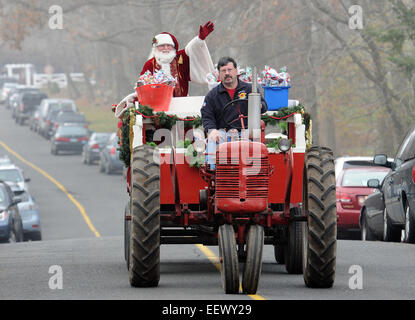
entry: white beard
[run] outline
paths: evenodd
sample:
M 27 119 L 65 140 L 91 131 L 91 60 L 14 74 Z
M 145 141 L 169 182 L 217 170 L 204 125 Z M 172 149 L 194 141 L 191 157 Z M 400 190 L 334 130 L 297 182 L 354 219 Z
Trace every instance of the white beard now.
M 176 50 L 174 50 L 170 52 L 167 54 L 161 52 L 156 49 L 155 50 L 154 55 L 156 62 L 160 65 L 162 69 L 167 75 L 171 75 L 170 64 L 172 62 L 176 55 Z

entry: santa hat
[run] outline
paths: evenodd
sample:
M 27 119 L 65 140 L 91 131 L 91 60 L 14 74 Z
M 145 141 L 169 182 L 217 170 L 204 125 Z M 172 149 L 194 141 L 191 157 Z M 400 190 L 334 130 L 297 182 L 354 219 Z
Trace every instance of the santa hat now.
M 156 46 L 160 45 L 167 44 L 173 45 L 176 51 L 177 52 L 179 48 L 178 42 L 176 38 L 171 34 L 166 32 L 162 32 L 154 37 L 153 40 L 152 49 L 148 58 L 147 57 L 148 60 L 154 57 L 155 55 Z
M 153 40 L 153 48 L 154 48 L 160 45 L 166 45 L 164 44 L 172 45 L 177 51 L 178 49 L 178 43 L 175 37 L 169 33 L 165 32 L 162 32 L 154 37 Z

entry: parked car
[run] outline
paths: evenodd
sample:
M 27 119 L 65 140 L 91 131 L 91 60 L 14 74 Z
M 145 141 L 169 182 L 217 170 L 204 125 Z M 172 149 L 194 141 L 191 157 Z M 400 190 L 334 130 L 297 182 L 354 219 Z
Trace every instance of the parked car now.
M 22 219 L 24 241 L 32 240 L 33 241 L 37 241 L 41 240 L 41 231 L 39 210 L 38 206 L 35 202 L 33 198 L 28 192 L 24 192 L 17 197 L 22 201 L 18 205 L 19 212 Z
M 84 144 L 86 144 L 89 139 L 89 133 L 87 129 L 83 127 L 73 126 L 60 126 L 57 130 L 55 134 L 51 139 L 51 154 L 57 155 L 61 151 L 68 151 L 77 153 L 81 155 Z
M 379 180 L 371 180 L 367 183 L 373 187 L 379 188 L 383 195 L 385 208 L 384 209 L 384 224 L 383 237 L 384 241 L 389 241 L 398 242 L 402 240 L 409 243 L 415 243 L 415 125 L 407 134 L 400 146 L 393 162 L 389 162 L 386 155 L 375 155 L 374 159 L 374 163 L 392 169 L 385 178 L 382 184 Z
M 384 215 L 385 207 L 383 194 L 381 190 L 384 179 L 378 185 L 378 189 L 367 197 L 362 206 L 360 214 L 359 221 L 361 233 L 361 240 L 366 241 L 383 240 L 384 222 Z M 373 183 L 374 179 L 368 183 L 368 184 Z
M 18 97 L 18 93 L 14 93 L 12 92 L 7 99 L 5 103 L 5 104 L 6 109 L 11 109 L 12 114 L 12 118 L 16 117 L 15 116 L 15 110 L 17 106 L 17 101 L 16 101 Z M 12 90 L 14 90 L 13 88 Z
M 10 159 L 7 155 L 3 155 L 5 156 L 0 156 L 0 166 L 8 165 L 12 165 L 12 163 Z
M 63 110 L 56 114 L 56 117 L 51 116 L 51 122 L 52 126 L 50 135 L 54 135 L 58 127 L 63 125 L 70 126 L 75 126 L 84 127 L 88 129 L 88 123 L 85 117 L 82 113 L 77 113 L 70 110 Z
M 0 98 L 0 103 L 5 103 L 9 96 L 9 94 L 12 88 L 14 88 L 18 86 L 18 84 L 13 82 L 7 82 L 5 83 L 4 83 L 1 91 Z
M 376 165 L 373 162 L 373 157 L 363 156 L 344 156 L 335 159 L 335 171 L 336 179 L 337 179 L 339 174 L 341 173 L 343 169 L 354 167 L 368 167 Z M 394 160 L 392 159 L 388 159 L 392 161 Z
M 101 151 L 105 146 L 111 135 L 111 133 L 100 133 L 94 132 L 90 137 L 89 142 L 84 145 L 82 153 L 82 162 L 89 165 L 98 160 L 100 159 L 100 153 Z
M 8 99 L 6 101 L 6 109 L 8 106 L 11 110 L 12 114 L 12 118 L 15 118 L 19 107 L 20 107 L 20 102 L 19 96 L 24 93 L 29 93 L 36 94 L 41 93 L 39 89 L 34 87 L 28 86 L 19 85 L 16 87 L 11 89 Z
M 5 83 L 18 83 L 18 77 L 13 77 L 15 76 L 10 77 L 6 75 L 0 75 L 0 97 L 1 99 L 1 94 L 3 87 Z
M 374 167 L 352 167 L 347 169 L 343 169 L 339 174 L 336 180 L 337 211 L 338 217 L 337 227 L 339 235 L 350 233 L 360 234 L 360 225 L 359 221 L 361 208 L 366 198 L 376 190 L 368 187 L 367 184 L 368 180 L 375 179 L 382 181 L 390 170 L 387 168 L 381 166 L 377 167 L 373 166 Z
M 108 174 L 115 172 L 122 172 L 123 168 L 123 163 L 119 158 L 118 142 L 118 138 L 116 133 L 112 133 L 107 142 L 104 148 L 100 151 L 99 168 L 99 172 L 104 172 Z
M 15 195 L 19 195 L 25 191 L 29 191 L 28 182 L 30 182 L 30 178 L 25 178 L 23 172 L 20 168 L 13 164 L 7 165 L 0 166 L 0 179 L 8 184 L 14 193 Z
M 68 110 L 69 109 L 73 111 L 73 112 L 77 112 L 77 108 L 75 103 L 73 100 L 65 99 L 46 99 L 42 101 L 40 108 L 39 123 L 39 133 L 46 138 L 49 138 L 50 136 L 52 125 L 51 118 L 56 116 L 58 112 L 64 109 Z
M 8 184 L 0 180 L 0 242 L 19 242 L 23 241 L 23 226 L 21 217 L 19 212 L 18 205 L 21 200 L 16 198 Z
M 40 109 L 40 105 L 38 106 L 36 106 L 30 116 L 28 121 L 30 130 L 35 131 L 33 132 L 38 132 L 39 128 L 39 123 Z
M 17 124 L 23 125 L 26 120 L 29 119 L 30 115 L 34 112 L 35 108 L 40 105 L 43 100 L 48 98 L 47 94 L 39 92 L 29 91 L 31 92 L 24 92 L 18 95 L 16 100 L 17 106 L 15 112 L 15 120 Z

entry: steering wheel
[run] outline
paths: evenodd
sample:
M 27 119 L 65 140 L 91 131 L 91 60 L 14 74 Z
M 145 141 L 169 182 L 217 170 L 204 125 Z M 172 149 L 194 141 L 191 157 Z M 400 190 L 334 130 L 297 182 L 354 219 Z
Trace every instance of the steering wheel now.
M 225 112 L 230 105 L 235 102 L 240 101 L 244 101 L 248 102 L 248 99 L 234 99 L 229 102 L 223 107 L 221 116 L 223 121 L 224 121 L 227 126 L 228 127 L 232 129 L 236 129 L 238 130 L 245 129 L 242 119 L 247 118 L 247 116 L 245 116 L 242 114 L 241 113 L 239 109 L 238 108 L 239 116 L 239 117 L 229 122 L 225 119 Z M 237 127 L 234 123 L 239 120 L 241 120 L 241 125 Z

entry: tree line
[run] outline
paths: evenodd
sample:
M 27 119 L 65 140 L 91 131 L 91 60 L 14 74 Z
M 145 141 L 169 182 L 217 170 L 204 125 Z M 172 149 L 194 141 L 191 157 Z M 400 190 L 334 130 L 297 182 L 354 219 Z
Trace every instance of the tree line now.
M 242 0 L 221 1 L 217 0 L 140 0 L 90 0 L 52 1 L 30 0 L 0 0 L 0 63 L 31 62 L 41 71 L 45 65 L 52 65 L 56 71 L 67 73 L 79 71 L 96 81 L 95 87 L 89 84 L 81 89 L 74 86 L 70 93 L 75 98 L 84 94 L 93 105 L 110 106 L 132 91 L 140 71 L 150 52 L 153 36 L 163 31 L 168 31 L 176 36 L 182 49 L 198 32 L 199 26 L 210 20 L 215 23 L 215 30 L 206 41 L 215 64 L 222 55 L 234 56 L 241 66 L 256 66 L 260 69 L 266 65 L 278 68 L 287 66 L 292 79 L 290 97 L 300 100 L 312 115 L 314 142 L 332 147 L 337 155 L 371 155 L 376 152 L 385 152 L 392 156 L 404 135 L 412 125 L 415 115 L 414 49 L 415 29 L 415 0 Z M 48 26 L 51 5 L 61 5 L 63 14 L 63 29 L 51 30 Z M 191 84 L 190 94 L 207 94 L 207 88 Z M 351 21 L 361 18 L 361 28 L 351 28 Z M 356 12 L 350 9 L 354 6 L 360 9 Z

